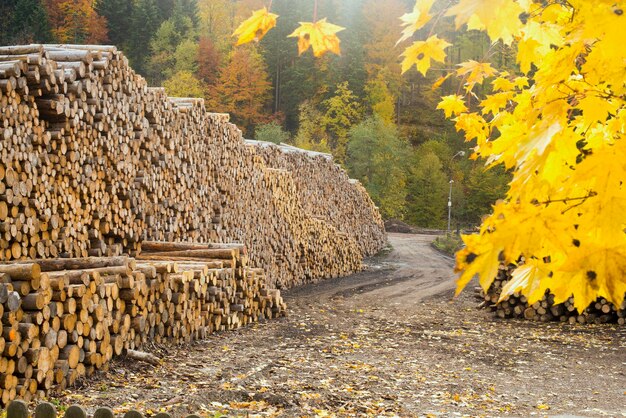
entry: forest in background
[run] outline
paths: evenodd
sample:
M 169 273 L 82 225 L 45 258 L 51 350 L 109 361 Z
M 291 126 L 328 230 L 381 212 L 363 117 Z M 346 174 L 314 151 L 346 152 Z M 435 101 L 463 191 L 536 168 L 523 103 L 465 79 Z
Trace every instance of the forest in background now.
M 491 204 L 504 195 L 509 177 L 501 168 L 485 171 L 483 163 L 467 159 L 472 144 L 466 144 L 440 110 L 435 110 L 441 96 L 458 92 L 460 81 L 451 77 L 435 90 L 431 87 L 444 70 L 469 59 L 482 60 L 487 56 L 496 68 L 515 70 L 511 51 L 502 46 L 493 47 L 481 32 L 457 33 L 443 21 L 437 30 L 455 43 L 440 71 L 431 71 L 426 78 L 414 70 L 402 75 L 399 56 L 408 42 L 395 46 L 401 35 L 400 16 L 410 11 L 414 2 L 407 0 L 322 0 L 317 15 L 347 29 L 340 33 L 342 56 L 328 55 L 315 59 L 309 51 L 299 57 L 296 42 L 287 36 L 303 21 L 312 21 L 314 1 L 310 0 L 273 0 L 272 11 L 280 16 L 278 26 L 258 43 L 234 47 L 233 30 L 255 10 L 266 4 L 261 0 L 5 0 L 1 3 L 0 44 L 40 42 L 75 43 L 107 43 L 116 45 L 127 55 L 134 69 L 147 78 L 150 85 L 163 85 L 171 96 L 205 97 L 209 111 L 229 112 L 248 138 L 276 142 L 286 142 L 304 148 L 333 153 L 337 162 L 345 166 L 352 176 L 362 181 L 386 218 L 396 218 L 418 226 L 441 228 L 446 226 L 449 183 L 452 179 L 453 227 L 466 228 L 478 224 L 482 215 L 489 213 Z

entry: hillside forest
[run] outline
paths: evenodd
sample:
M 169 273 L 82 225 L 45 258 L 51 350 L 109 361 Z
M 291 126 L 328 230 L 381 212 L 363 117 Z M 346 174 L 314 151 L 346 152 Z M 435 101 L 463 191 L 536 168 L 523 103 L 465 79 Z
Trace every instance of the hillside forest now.
M 488 56 L 494 67 L 514 72 L 515 61 L 510 50 L 501 44 L 491 46 L 488 38 L 482 31 L 456 32 L 453 25 L 440 24 L 438 31 L 454 41 L 444 64 L 430 71 L 426 77 L 415 71 L 401 73 L 400 56 L 408 41 L 395 45 L 402 32 L 399 17 L 411 10 L 414 2 L 409 0 L 322 0 L 314 11 L 314 0 L 273 0 L 271 10 L 280 15 L 280 23 L 259 42 L 236 47 L 232 32 L 255 10 L 268 5 L 261 0 L 4 0 L 0 5 L 0 45 L 35 42 L 114 44 L 124 52 L 134 69 L 145 77 L 151 85 L 164 86 L 171 96 L 204 97 L 210 111 L 229 113 L 247 138 L 292 144 L 303 148 L 332 153 L 337 161 L 364 184 L 385 218 L 395 218 L 420 227 L 446 228 L 449 192 L 452 197 L 452 228 L 468 228 L 477 225 L 496 200 L 504 195 L 509 177 L 500 167 L 485 171 L 484 162 L 467 159 L 472 144 L 465 143 L 441 110 L 435 110 L 440 97 L 458 92 L 459 80 L 447 79 L 435 90 L 432 86 L 445 71 L 469 59 L 481 60 Z M 315 17 L 324 17 L 346 29 L 338 34 L 341 41 L 341 55 L 328 54 L 316 59 L 309 51 L 299 57 L 296 42 L 286 37 L 303 21 L 310 21 Z

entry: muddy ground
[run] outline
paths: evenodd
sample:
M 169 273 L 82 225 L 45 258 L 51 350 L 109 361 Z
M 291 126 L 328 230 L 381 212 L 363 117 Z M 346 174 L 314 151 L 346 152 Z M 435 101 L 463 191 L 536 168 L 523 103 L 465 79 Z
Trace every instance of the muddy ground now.
M 393 251 L 369 261 L 369 269 L 362 273 L 299 288 L 284 293 L 289 306 L 289 317 L 214 336 L 185 347 L 147 347 L 165 360 L 158 367 L 121 360 L 114 361 L 109 371 L 83 381 L 81 387 L 57 395 L 54 400 L 64 405 L 78 403 L 92 407 L 106 405 L 121 413 L 133 407 L 150 416 L 162 410 L 179 416 L 195 411 L 204 416 L 280 416 L 284 417 L 343 416 L 522 416 L 626 416 L 626 329 L 614 326 L 549 324 L 497 319 L 487 312 L 476 309 L 477 302 L 471 288 L 452 301 L 454 282 L 451 260 L 433 250 L 429 244 L 434 236 L 390 234 Z

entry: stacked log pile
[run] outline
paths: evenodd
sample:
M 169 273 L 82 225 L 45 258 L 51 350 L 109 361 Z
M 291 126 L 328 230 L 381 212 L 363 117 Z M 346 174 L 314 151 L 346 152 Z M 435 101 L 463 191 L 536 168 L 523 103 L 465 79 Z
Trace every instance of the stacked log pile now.
M 0 48 L 0 262 L 0 312 L 3 326 L 0 338 L 0 393 L 3 404 L 17 397 L 25 399 L 44 395 L 52 386 L 63 387 L 106 366 L 111 358 L 150 341 L 186 342 L 216 332 L 283 315 L 285 308 L 278 290 L 312 280 L 351 273 L 360 269 L 363 257 L 377 251 L 384 243 L 384 232 L 378 212 L 361 186 L 350 181 L 343 171 L 325 159 L 303 153 L 267 151 L 248 146 L 227 115 L 206 112 L 203 100 L 169 98 L 160 88 L 149 88 L 114 46 L 30 45 Z
M 202 100 L 168 98 L 162 88 L 152 88 L 128 66 L 127 59 L 113 46 L 30 45 L 0 48 L 0 99 L 3 111 L 0 115 L 0 261 L 32 258 L 139 255 L 142 240 L 243 243 L 248 247 L 251 267 L 265 268 L 269 286 L 288 287 L 312 280 L 346 274 L 360 269 L 362 258 L 381 249 L 385 234 L 377 210 L 361 186 L 350 181 L 343 171 L 323 159 L 277 154 L 273 157 L 245 144 L 238 129 L 228 122 L 228 115 L 207 113 Z
M 0 392 L 3 405 L 18 397 L 26 400 L 43 396 L 53 387 L 63 388 L 74 383 L 77 379 L 107 366 L 112 357 L 137 348 L 149 341 L 162 342 L 171 341 L 180 343 L 202 338 L 215 331 L 234 329 L 252 322 L 283 316 L 286 308 L 278 290 L 268 290 L 263 270 L 248 268 L 243 246 L 193 245 L 155 242 L 146 244 L 149 250 L 138 260 L 126 257 L 104 257 L 56 259 L 17 262 L 0 265 L 0 310 L 2 317 L 3 332 L 0 339 Z
M 350 179 L 345 171 L 333 162 L 332 155 L 302 150 L 285 144 L 277 145 L 265 142 L 246 140 L 247 145 L 255 148 L 256 152 L 263 157 L 264 163 L 269 167 L 285 170 L 292 173 L 298 194 L 306 212 L 319 219 L 327 220 L 335 228 L 356 241 L 362 253 L 367 256 L 375 255 L 386 242 L 382 217 L 364 188 L 358 181 Z M 364 202 L 360 205 L 355 205 L 351 202 Z M 363 219 L 370 219 L 370 222 L 362 222 Z M 322 206 L 319 202 L 326 202 Z
M 522 318 L 544 322 L 555 321 L 584 324 L 618 323 L 620 325 L 626 324 L 626 299 L 618 308 L 604 299 L 599 299 L 582 312 L 577 311 L 572 297 L 564 303 L 554 304 L 554 296 L 548 293 L 539 301 L 529 305 L 525 296 L 517 293 L 499 302 L 502 289 L 511 278 L 512 266 L 501 265 L 497 277 L 486 293 L 479 288 L 479 298 L 483 301 L 483 305 L 494 312 L 499 318 Z

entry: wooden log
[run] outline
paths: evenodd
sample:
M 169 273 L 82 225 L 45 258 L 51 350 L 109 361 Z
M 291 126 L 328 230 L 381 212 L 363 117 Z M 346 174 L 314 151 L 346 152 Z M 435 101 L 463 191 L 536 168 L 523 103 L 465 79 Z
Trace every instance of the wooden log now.
M 160 365 L 160 359 L 152 354 L 150 353 L 133 350 L 126 350 L 125 355 L 127 357 L 130 359 L 147 363 L 156 366 Z
M 84 270 L 97 268 L 116 267 L 123 266 L 133 268 L 127 256 L 119 256 L 117 257 L 95 257 L 59 259 L 61 258 L 37 260 L 37 264 L 41 271 L 45 272 L 67 270 Z M 21 265 L 28 263 L 24 261 L 18 261 L 11 264 Z M 0 272 L 3 272 L 1 265 L 0 267 Z
M 0 264 L 0 272 L 8 275 L 14 280 L 24 280 L 35 279 L 39 278 L 41 273 L 41 269 L 38 263 L 33 263 L 33 261 L 21 264 Z

